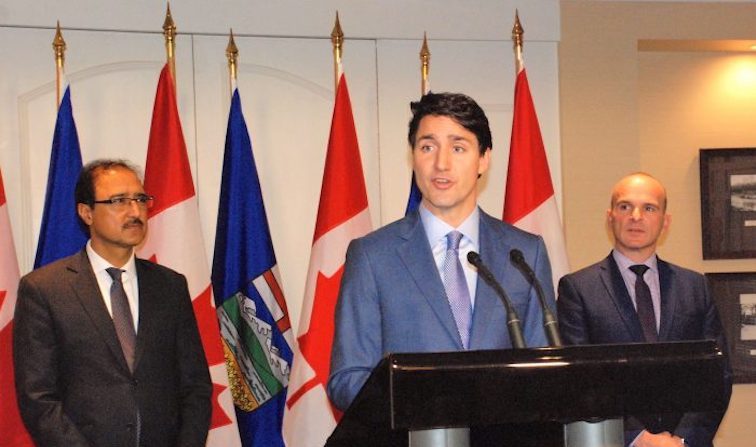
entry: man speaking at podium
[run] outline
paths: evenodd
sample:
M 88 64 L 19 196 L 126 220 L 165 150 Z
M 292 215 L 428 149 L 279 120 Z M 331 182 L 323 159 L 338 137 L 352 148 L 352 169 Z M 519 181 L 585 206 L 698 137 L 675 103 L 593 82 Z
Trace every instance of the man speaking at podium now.
M 656 256 L 656 247 L 659 239 L 670 223 L 670 215 L 666 213 L 667 198 L 665 189 L 659 181 L 646 173 L 635 173 L 621 179 L 612 190 L 610 206 L 606 213 L 608 225 L 614 235 L 614 249 L 607 258 L 591 266 L 562 278 L 559 284 L 558 314 L 560 330 L 564 344 L 598 344 L 716 339 L 722 351 L 727 352 L 726 343 L 718 314 L 707 287 L 705 278 L 700 274 L 663 261 Z M 724 413 L 714 412 L 625 419 L 625 444 L 634 447 L 653 447 L 676 446 L 710 447 Z M 731 388 L 729 366 L 725 379 L 728 401 Z
M 477 207 L 477 179 L 489 169 L 492 143 L 488 119 L 475 101 L 462 94 L 430 93 L 411 105 L 413 114 L 408 135 L 416 181 L 423 197 L 418 211 L 352 242 L 349 247 L 336 310 L 334 339 L 328 388 L 329 397 L 339 409 L 347 409 L 380 359 L 388 353 L 453 351 L 510 348 L 512 344 L 507 329 L 506 311 L 493 289 L 478 279 L 477 271 L 467 260 L 468 252 L 475 251 L 506 290 L 522 322 L 524 343 L 529 347 L 546 346 L 546 339 L 541 325 L 542 315 L 536 291 L 509 260 L 511 249 L 519 249 L 535 271 L 544 288 L 549 304 L 554 305 L 550 263 L 541 237 L 524 232 L 488 215 Z

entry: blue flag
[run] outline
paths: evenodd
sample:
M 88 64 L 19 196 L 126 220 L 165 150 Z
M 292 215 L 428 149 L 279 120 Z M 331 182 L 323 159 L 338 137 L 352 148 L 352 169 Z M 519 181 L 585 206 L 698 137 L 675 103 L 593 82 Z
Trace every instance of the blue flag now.
M 278 281 L 275 257 L 250 139 L 243 115 L 238 90 L 234 89 L 230 110 L 225 147 L 212 275 L 212 281 L 222 338 L 226 349 L 229 380 L 236 410 L 241 439 L 244 446 L 284 447 L 281 428 L 292 355 L 291 344 L 292 336 L 287 307 Z
M 80 222 L 77 214 L 74 194 L 76 181 L 82 168 L 82 160 L 76 127 L 73 116 L 70 95 L 70 87 L 66 87 L 58 112 L 52 145 L 44 209 L 34 265 L 35 269 L 59 259 L 73 254 L 82 249 L 88 239 L 87 232 Z
M 418 209 L 419 206 L 422 199 L 422 194 L 417 186 L 414 172 L 413 172 L 411 184 L 410 192 L 405 212 L 405 216 L 406 215 Z

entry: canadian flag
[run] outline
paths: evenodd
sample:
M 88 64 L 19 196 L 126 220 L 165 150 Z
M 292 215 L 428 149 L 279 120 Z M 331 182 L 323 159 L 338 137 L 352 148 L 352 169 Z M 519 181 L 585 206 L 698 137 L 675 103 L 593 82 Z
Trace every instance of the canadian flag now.
M 0 447 L 33 447 L 34 445 L 21 420 L 17 404 L 14 382 L 12 351 L 12 342 L 13 320 L 19 276 L 19 270 L 11 231 L 1 171 L 0 174 Z
M 185 143 L 179 118 L 173 81 L 167 63 L 161 72 L 156 94 L 148 146 L 144 185 L 147 192 L 157 198 L 148 215 L 149 230 L 147 239 L 138 251 L 138 255 L 171 268 L 185 275 L 193 302 L 194 310 L 213 382 L 213 410 L 207 446 L 229 447 L 241 445 L 236 420 L 213 298 L 210 277 L 210 271 L 206 256 L 201 232 L 198 206 Z
M 555 289 L 560 278 L 569 272 L 569 268 L 560 216 L 538 121 L 520 51 L 518 54 L 518 71 L 515 88 L 514 108 L 505 199 L 503 214 L 503 220 L 525 230 L 543 237 L 549 256 Z
M 340 69 L 320 198 L 297 340 L 298 346 L 294 353 L 293 367 L 290 378 L 283 424 L 283 434 L 287 447 L 322 447 L 342 415 L 330 402 L 326 394 L 326 386 L 329 373 L 332 343 L 334 332 L 334 313 L 348 245 L 352 239 L 363 236 L 371 230 L 371 222 L 360 155 L 346 80 Z

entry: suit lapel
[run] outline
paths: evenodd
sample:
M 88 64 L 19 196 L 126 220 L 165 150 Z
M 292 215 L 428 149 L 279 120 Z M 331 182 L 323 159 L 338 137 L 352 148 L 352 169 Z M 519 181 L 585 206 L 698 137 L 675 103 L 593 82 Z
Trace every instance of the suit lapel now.
M 676 314 L 677 296 L 673 291 L 672 285 L 674 282 L 674 271 L 670 268 L 669 264 L 657 258 L 657 264 L 659 272 L 660 294 L 660 321 L 659 340 L 664 341 L 669 340 L 669 333 L 671 329 L 674 316 Z
M 435 314 L 452 339 L 454 339 L 459 349 L 463 349 L 462 342 L 447 299 L 445 290 L 439 274 L 418 212 L 414 212 L 407 217 L 404 223 L 405 227 L 400 232 L 401 237 L 406 240 L 397 247 L 398 255 Z
M 611 254 L 601 263 L 601 278 L 606 288 L 615 304 L 632 339 L 636 341 L 644 341 L 642 330 L 638 316 L 624 281 L 618 267 Z
M 505 259 L 512 247 L 507 242 L 503 234 L 495 231 L 487 220 L 492 218 L 480 210 L 479 238 L 480 254 L 483 262 L 490 270 L 495 278 L 501 282 L 506 275 L 507 269 L 512 268 L 508 263 L 499 261 Z M 492 315 L 499 311 L 503 305 L 493 289 L 483 280 L 478 276 L 472 326 L 470 340 L 471 349 L 486 339 L 485 335 L 490 324 Z
M 106 308 L 104 301 L 85 249 L 76 254 L 67 267 L 72 273 L 69 284 L 73 292 L 92 321 L 98 333 L 97 337 L 101 338 L 107 345 L 113 354 L 117 362 L 125 371 L 129 371 L 112 319 Z

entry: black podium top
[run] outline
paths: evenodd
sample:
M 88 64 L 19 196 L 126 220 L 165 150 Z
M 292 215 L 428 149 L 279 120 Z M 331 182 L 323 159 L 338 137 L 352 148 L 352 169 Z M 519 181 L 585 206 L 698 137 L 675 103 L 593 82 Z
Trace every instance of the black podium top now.
M 408 430 L 449 427 L 486 426 L 509 423 L 527 423 L 547 421 L 567 422 L 654 413 L 725 410 L 725 397 L 723 375 L 726 359 L 713 341 L 643 344 L 594 345 L 528 349 L 405 354 L 390 354 L 380 362 L 346 413 L 326 445 L 348 445 L 358 439 L 386 439 L 385 445 L 394 444 L 388 439 L 404 439 Z

